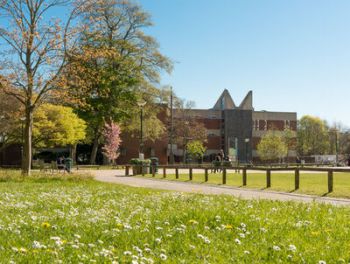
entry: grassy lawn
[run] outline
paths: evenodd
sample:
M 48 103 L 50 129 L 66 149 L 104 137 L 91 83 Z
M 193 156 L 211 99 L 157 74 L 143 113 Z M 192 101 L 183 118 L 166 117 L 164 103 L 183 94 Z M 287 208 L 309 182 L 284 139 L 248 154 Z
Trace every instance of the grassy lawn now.
M 350 198 L 350 173 L 334 173 L 334 192 L 327 194 L 328 190 L 327 173 L 304 173 L 300 172 L 300 189 L 294 193 L 299 193 L 320 195 L 325 195 L 335 197 L 341 197 Z M 294 173 L 285 173 L 271 172 L 271 190 L 274 190 L 286 192 L 294 192 Z M 246 188 L 261 189 L 266 189 L 266 173 L 247 173 L 247 184 Z M 242 187 L 242 174 L 236 173 L 227 173 L 227 181 L 226 185 L 238 187 Z M 222 173 L 210 173 L 208 183 L 211 184 L 222 184 Z M 193 182 L 204 183 L 204 173 L 202 174 L 193 174 Z M 179 174 L 179 181 L 189 181 L 189 174 Z M 167 174 L 166 179 L 172 180 L 176 180 L 175 174 Z M 162 170 L 161 169 L 158 174 L 156 174 L 155 178 L 163 178 Z M 145 177 L 152 177 L 152 175 L 145 175 Z
M 348 263 L 350 259 L 350 208 L 333 207 L 328 205 L 270 201 L 247 201 L 228 196 L 211 196 L 147 190 L 97 182 L 92 180 L 59 175 L 55 176 L 36 175 L 30 178 L 22 179 L 16 171 L 0 172 L 0 203 L 1 207 L 0 222 L 0 255 L 1 263 L 164 263 L 318 263 L 323 260 L 329 263 Z

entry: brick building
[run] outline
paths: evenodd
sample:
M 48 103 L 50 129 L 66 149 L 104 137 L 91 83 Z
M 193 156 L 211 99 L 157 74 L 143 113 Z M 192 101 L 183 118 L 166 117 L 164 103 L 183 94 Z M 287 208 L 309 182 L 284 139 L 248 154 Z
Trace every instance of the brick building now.
M 225 154 L 230 156 L 234 159 L 237 157 L 241 162 L 256 161 L 259 159 L 256 151 L 257 145 L 260 141 L 261 137 L 270 130 L 282 131 L 287 128 L 295 132 L 297 128 L 297 114 L 288 112 L 255 111 L 253 107 L 253 93 L 250 91 L 239 106 L 235 104 L 229 92 L 225 89 L 212 109 L 192 109 L 188 110 L 189 114 L 199 122 L 202 122 L 207 130 L 207 138 L 205 160 L 211 161 L 220 150 L 224 150 Z M 167 135 L 164 135 L 161 139 L 154 142 L 145 142 L 145 157 L 157 156 L 162 164 L 167 163 L 170 147 Z M 128 135 L 123 135 L 123 145 L 120 158 L 118 159 L 118 163 L 126 163 L 133 157 L 138 157 L 139 141 L 128 137 Z M 173 144 L 173 151 L 175 156 L 175 160 L 181 161 L 184 151 L 179 147 Z M 291 160 L 296 160 L 296 150 L 290 150 L 287 157 Z M 165 108 L 164 112 L 160 114 L 160 118 L 163 122 L 167 121 Z M 179 113 L 175 108 L 174 112 L 174 118 L 180 118 Z

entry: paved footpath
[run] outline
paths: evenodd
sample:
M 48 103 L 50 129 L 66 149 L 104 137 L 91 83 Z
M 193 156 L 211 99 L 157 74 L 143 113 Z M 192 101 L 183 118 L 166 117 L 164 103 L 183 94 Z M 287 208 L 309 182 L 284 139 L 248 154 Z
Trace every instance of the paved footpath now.
M 217 185 L 195 183 L 174 181 L 159 179 L 142 178 L 140 177 L 125 176 L 125 170 L 98 170 L 96 171 L 86 171 L 94 176 L 96 180 L 106 182 L 126 185 L 136 187 L 141 187 L 155 189 L 183 192 L 197 193 L 215 195 L 225 194 L 226 195 L 231 195 L 245 199 L 263 199 L 287 201 L 308 202 L 317 202 L 343 206 L 350 206 L 350 199 L 335 198 L 289 193 L 248 189 Z

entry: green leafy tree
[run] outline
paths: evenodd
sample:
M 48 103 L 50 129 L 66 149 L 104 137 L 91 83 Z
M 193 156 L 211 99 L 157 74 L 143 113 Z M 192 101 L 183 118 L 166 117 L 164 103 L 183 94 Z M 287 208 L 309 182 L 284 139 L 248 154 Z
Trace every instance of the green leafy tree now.
M 324 154 L 328 153 L 330 146 L 330 142 L 328 128 L 326 122 L 317 117 L 307 115 L 302 117 L 299 121 L 297 134 L 298 142 L 297 148 L 300 155 L 306 156 L 320 154 Z
M 187 153 L 193 158 L 198 159 L 196 160 L 201 160 L 203 157 L 206 150 L 206 148 L 201 141 L 195 140 L 189 142 L 186 147 L 187 149 Z
M 70 146 L 74 147 L 77 143 L 85 139 L 86 133 L 86 126 L 85 121 L 81 119 L 74 113 L 72 108 L 58 105 L 46 104 L 42 104 L 37 110 L 34 115 L 33 136 L 33 145 L 38 148 L 41 147 L 45 147 Z
M 279 161 L 286 156 L 288 152 L 288 148 L 282 136 L 274 131 L 270 131 L 264 135 L 261 140 L 257 146 L 257 148 L 258 154 L 261 159 L 261 160 L 268 161 L 272 161 L 279 160 Z
M 158 44 L 155 39 L 145 34 L 143 29 L 152 25 L 149 15 L 138 5 L 128 1 L 118 0 L 102 0 L 100 1 L 87 1 L 83 8 L 83 22 L 87 27 L 81 36 L 79 49 L 71 56 L 69 65 L 66 69 L 72 96 L 76 97 L 80 103 L 76 108 L 80 116 L 88 123 L 89 131 L 89 137 L 93 144 L 90 162 L 95 163 L 98 146 L 101 142 L 103 127 L 105 123 L 115 122 L 121 123 L 134 117 L 138 111 L 137 100 L 144 97 L 144 89 L 148 90 L 151 83 L 160 82 L 160 71 L 165 70 L 170 72 L 172 67 L 171 61 L 160 53 Z

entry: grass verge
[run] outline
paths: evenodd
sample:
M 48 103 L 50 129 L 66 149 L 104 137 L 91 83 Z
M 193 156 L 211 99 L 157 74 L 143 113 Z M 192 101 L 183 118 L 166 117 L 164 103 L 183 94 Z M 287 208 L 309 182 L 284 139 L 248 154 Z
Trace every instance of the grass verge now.
M 299 190 L 294 190 L 294 173 L 285 173 L 271 172 L 271 188 L 266 188 L 266 173 L 247 173 L 247 185 L 242 187 L 242 173 L 237 173 L 229 172 L 227 175 L 227 180 L 226 185 L 230 186 L 256 189 L 273 190 L 294 193 L 311 194 L 321 196 L 323 196 L 350 198 L 350 173 L 334 173 L 334 190 L 332 193 L 328 193 L 327 173 L 300 173 L 300 185 Z M 208 179 L 208 183 L 222 185 L 222 173 L 210 173 Z M 187 172 L 186 174 L 180 174 L 178 179 L 176 179 L 175 174 L 167 174 L 166 179 L 170 180 L 189 181 L 189 176 Z M 202 174 L 193 174 L 193 178 L 192 181 L 198 183 L 206 183 L 204 173 Z M 160 170 L 160 172 L 154 177 L 162 180 L 163 176 Z M 144 176 L 150 178 L 153 176 L 148 174 Z
M 319 263 L 323 260 L 327 263 L 348 263 L 350 259 L 350 209 L 320 204 L 303 204 L 290 202 L 242 200 L 229 196 L 211 196 L 147 190 L 96 182 L 92 180 L 55 180 L 48 178 L 43 182 L 32 180 L 17 181 L 16 176 L 14 181 L 10 180 L 0 183 L 0 258 L 3 263 L 88 263 L 139 263 Z

